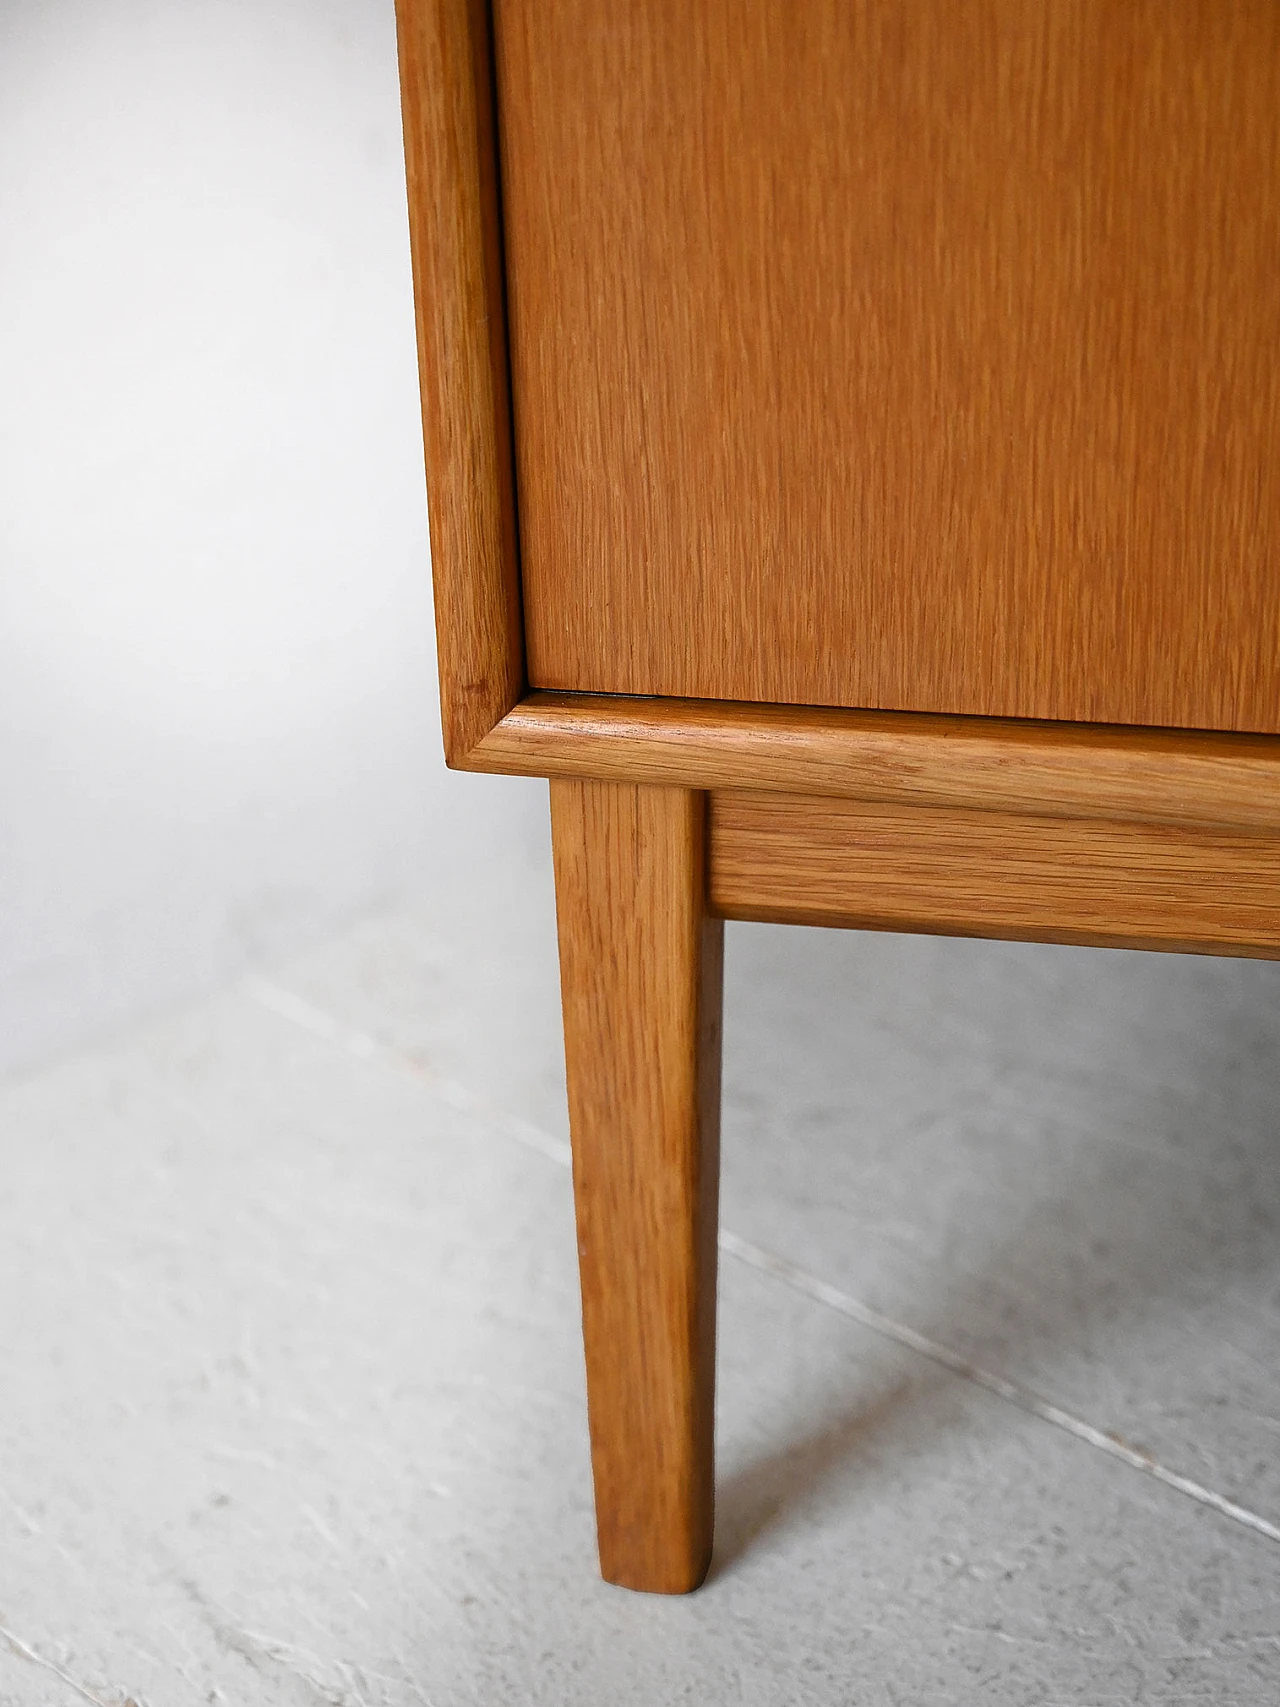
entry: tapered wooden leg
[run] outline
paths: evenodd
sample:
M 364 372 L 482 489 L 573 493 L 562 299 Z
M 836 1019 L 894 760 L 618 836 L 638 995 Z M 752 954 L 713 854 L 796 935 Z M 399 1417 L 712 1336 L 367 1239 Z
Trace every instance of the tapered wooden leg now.
M 636 1589 L 678 1594 L 699 1586 L 711 1558 L 713 1505 L 713 1450 L 722 926 L 705 915 L 705 795 L 678 789 L 556 779 L 551 785 L 559 942 L 592 1456 L 601 1569 L 606 1580 Z

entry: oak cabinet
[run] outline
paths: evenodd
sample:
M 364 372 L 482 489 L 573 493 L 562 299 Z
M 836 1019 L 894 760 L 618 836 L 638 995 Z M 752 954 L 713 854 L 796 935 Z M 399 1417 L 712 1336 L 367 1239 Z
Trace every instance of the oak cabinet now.
M 400 48 L 445 739 L 452 765 L 550 777 L 600 1562 L 610 1580 L 669 1592 L 697 1585 L 711 1549 L 720 920 L 758 918 L 1236 954 L 1280 954 L 1280 10 L 1268 0 L 965 0 L 399 0 Z

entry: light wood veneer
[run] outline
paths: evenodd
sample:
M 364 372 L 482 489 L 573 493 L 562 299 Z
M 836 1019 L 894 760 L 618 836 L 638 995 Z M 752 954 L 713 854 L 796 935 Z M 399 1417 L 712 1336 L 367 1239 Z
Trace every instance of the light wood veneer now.
M 501 0 L 494 6 L 529 681 L 546 688 L 1280 733 L 1280 8 L 1265 0 L 877 0 Z

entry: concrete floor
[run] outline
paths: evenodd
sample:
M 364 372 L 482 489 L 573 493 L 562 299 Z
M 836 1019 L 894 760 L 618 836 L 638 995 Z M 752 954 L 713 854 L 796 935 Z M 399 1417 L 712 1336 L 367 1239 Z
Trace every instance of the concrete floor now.
M 1280 1692 L 1280 965 L 732 926 L 728 946 L 717 1558 L 707 1587 L 684 1601 L 651 1600 L 601 1585 L 594 1572 L 548 857 L 537 837 L 463 858 L 421 901 L 376 915 L 327 947 L 83 1053 L 6 1080 L 0 1098 L 0 1703 L 491 1704 L 1277 1702 Z

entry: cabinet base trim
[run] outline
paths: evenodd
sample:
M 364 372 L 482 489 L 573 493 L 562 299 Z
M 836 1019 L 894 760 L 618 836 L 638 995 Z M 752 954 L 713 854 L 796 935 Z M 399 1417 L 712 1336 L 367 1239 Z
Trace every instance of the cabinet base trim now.
M 896 804 L 1077 819 L 1104 819 L 1280 835 L 1280 737 L 1204 732 L 674 699 L 532 693 L 508 713 L 460 760 L 460 768 L 510 774 L 566 776 L 715 790 L 750 789 Z

